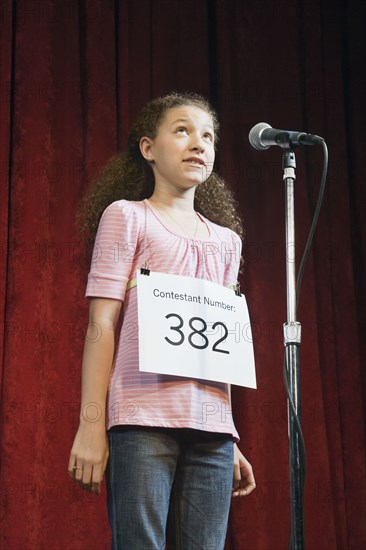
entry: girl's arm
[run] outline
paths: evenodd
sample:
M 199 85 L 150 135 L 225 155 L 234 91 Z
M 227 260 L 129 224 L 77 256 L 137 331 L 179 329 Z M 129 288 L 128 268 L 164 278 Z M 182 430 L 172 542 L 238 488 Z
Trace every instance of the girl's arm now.
M 233 497 L 248 495 L 255 489 L 256 485 L 252 467 L 248 460 L 244 456 L 241 452 L 236 443 L 234 445 L 233 483 L 232 494 Z M 230 406 L 232 411 L 231 390 L 231 385 L 228 385 L 228 390 Z
M 106 430 L 106 399 L 111 368 L 114 354 L 115 338 L 115 329 L 121 309 L 122 302 L 118 300 L 102 298 L 93 298 L 90 303 L 89 316 L 89 323 L 85 340 L 82 367 L 82 380 L 81 403 L 79 427 L 75 437 L 70 456 L 68 469 L 70 477 L 81 484 L 86 489 L 100 494 L 100 486 L 107 463 L 109 454 Z M 76 466 L 84 469 L 75 469 Z

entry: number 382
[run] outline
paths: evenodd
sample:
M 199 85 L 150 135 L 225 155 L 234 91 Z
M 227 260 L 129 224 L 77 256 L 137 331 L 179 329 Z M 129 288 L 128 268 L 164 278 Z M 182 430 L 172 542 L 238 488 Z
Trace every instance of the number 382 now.
M 199 317 L 191 317 L 188 322 L 191 331 L 188 336 L 188 341 L 191 346 L 197 349 L 206 349 L 209 345 L 209 341 L 205 333 L 207 329 L 207 324 L 205 320 Z M 178 320 L 178 324 L 169 326 L 171 331 L 175 331 L 179 336 L 178 340 L 174 341 L 165 336 L 165 340 L 170 344 L 176 346 L 182 345 L 185 339 L 185 335 L 181 329 L 184 325 L 183 317 L 175 313 L 169 313 L 164 317 L 168 319 L 174 317 Z M 228 354 L 231 353 L 227 350 L 218 348 L 218 345 L 228 337 L 228 330 L 224 323 L 218 321 L 213 324 L 212 328 L 213 330 L 219 326 L 223 327 L 224 332 L 224 336 L 215 342 L 212 347 L 212 351 Z M 194 335 L 199 335 L 202 339 L 204 343 L 198 344 L 193 341 Z M 195 328 L 194 323 L 201 323 L 200 328 Z

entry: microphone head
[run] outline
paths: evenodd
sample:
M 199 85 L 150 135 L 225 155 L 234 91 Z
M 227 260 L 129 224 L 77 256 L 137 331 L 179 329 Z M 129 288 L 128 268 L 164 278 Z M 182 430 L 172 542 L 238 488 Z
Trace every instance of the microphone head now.
M 250 144 L 256 149 L 259 150 L 263 150 L 267 149 L 271 146 L 269 145 L 263 145 L 263 144 L 260 139 L 261 137 L 262 131 L 265 129 L 269 129 L 273 128 L 268 124 L 263 122 L 259 122 L 261 123 L 256 124 L 250 131 L 248 136 Z

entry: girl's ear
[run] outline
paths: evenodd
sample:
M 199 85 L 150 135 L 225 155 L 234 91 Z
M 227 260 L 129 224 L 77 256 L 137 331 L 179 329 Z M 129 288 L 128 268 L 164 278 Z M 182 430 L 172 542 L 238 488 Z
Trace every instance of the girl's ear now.
M 142 156 L 149 162 L 154 162 L 154 160 L 152 150 L 152 140 L 148 137 L 145 136 L 141 138 L 139 145 Z

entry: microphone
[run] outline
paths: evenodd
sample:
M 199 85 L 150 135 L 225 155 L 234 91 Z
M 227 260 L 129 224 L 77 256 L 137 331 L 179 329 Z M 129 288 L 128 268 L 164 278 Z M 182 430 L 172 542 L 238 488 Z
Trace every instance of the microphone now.
M 267 123 L 262 122 L 255 125 L 249 132 L 249 142 L 256 150 L 264 150 L 275 144 L 286 149 L 301 145 L 317 145 L 325 140 L 321 137 L 316 135 L 293 131 L 282 130 L 273 128 Z

